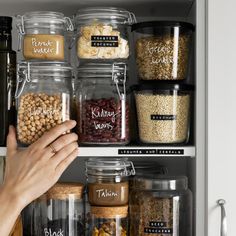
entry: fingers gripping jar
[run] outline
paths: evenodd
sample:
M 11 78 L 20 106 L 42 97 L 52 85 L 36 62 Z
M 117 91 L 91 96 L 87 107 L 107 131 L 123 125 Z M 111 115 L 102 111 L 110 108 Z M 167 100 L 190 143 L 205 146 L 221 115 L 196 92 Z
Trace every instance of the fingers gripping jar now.
M 18 47 L 20 51 L 23 43 L 23 55 L 26 60 L 49 60 L 64 61 L 65 59 L 66 31 L 70 31 L 73 32 L 74 28 L 70 18 L 66 17 L 61 13 L 57 12 L 43 11 L 37 11 L 33 12 L 29 12 L 21 16 L 17 16 L 17 28 L 19 32 L 19 38 Z
M 75 24 L 77 35 L 77 55 L 79 59 L 126 59 L 130 56 L 129 43 L 129 35 L 128 26 L 136 22 L 136 19 L 133 13 L 129 12 L 126 10 L 118 8 L 106 7 L 105 8 L 99 7 L 94 8 L 88 8 L 82 9 L 78 11 L 75 17 Z
M 23 145 L 29 145 L 34 142 L 43 135 L 43 133 L 49 130 L 58 124 L 70 119 L 70 115 L 71 111 L 70 106 L 71 106 L 72 84 L 71 80 L 72 78 L 72 68 L 67 63 L 59 62 L 30 62 L 32 63 L 23 62 L 18 65 L 17 92 L 16 90 L 17 114 L 17 134 L 19 143 Z
M 105 64 L 89 63 L 84 66 L 80 66 L 78 69 L 78 79 L 76 83 L 77 112 L 78 122 L 78 132 L 80 144 L 89 145 L 124 145 L 129 143 L 129 106 L 126 94 L 126 78 L 127 69 L 126 64 L 122 63 Z

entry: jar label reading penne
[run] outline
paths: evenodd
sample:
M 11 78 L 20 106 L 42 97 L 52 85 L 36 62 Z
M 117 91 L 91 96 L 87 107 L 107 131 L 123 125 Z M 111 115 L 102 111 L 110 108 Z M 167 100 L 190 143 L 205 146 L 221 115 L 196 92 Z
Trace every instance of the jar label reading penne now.
M 37 59 L 60 60 L 64 60 L 64 36 L 60 35 L 26 35 L 24 38 L 23 52 L 25 59 Z

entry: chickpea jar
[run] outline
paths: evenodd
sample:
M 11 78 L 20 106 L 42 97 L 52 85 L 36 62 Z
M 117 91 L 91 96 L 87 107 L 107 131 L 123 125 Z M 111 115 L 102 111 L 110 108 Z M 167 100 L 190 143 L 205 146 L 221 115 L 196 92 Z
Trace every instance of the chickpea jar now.
M 16 93 L 17 111 L 17 134 L 19 143 L 23 145 L 29 145 L 34 142 L 43 135 L 43 133 L 49 130 L 58 124 L 70 119 L 71 110 L 72 84 L 72 68 L 67 63 L 59 62 L 30 62 L 23 62 L 18 65 L 17 89 Z
M 18 48 L 20 51 L 23 44 L 23 55 L 26 60 L 50 60 L 65 61 L 65 53 L 67 33 L 74 30 L 73 25 L 69 17 L 65 17 L 64 14 L 58 12 L 42 11 L 36 11 L 32 12 L 28 12 L 21 16 L 18 14 L 16 24 L 19 34 L 19 43 Z

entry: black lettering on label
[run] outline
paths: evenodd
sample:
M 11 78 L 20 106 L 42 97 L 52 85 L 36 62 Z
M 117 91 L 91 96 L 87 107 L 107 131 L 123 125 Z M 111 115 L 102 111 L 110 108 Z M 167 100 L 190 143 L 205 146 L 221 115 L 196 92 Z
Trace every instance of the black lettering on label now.
M 158 115 L 152 114 L 151 116 L 151 120 L 155 120 L 160 121 L 158 120 L 163 121 L 172 120 L 176 120 L 177 116 L 175 115 Z
M 91 46 L 94 47 L 118 47 L 118 36 L 91 36 Z

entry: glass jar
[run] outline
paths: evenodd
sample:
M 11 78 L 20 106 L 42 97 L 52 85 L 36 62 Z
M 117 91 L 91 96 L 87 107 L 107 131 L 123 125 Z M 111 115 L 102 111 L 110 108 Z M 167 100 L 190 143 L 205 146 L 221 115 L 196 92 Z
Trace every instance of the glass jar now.
M 126 158 L 116 159 L 105 158 L 107 159 L 99 158 L 95 159 L 91 157 L 86 163 L 86 171 L 88 186 L 88 196 L 90 205 L 103 206 L 120 206 L 128 204 L 129 186 L 128 177 L 135 174 L 133 163 Z
M 64 14 L 58 12 L 44 11 L 34 11 L 32 12 L 28 12 L 21 16 L 18 15 L 16 25 L 19 32 L 19 50 L 21 49 L 22 39 L 23 36 L 23 55 L 26 60 L 36 59 L 37 60 L 49 60 L 64 61 L 65 59 L 66 32 L 75 30 L 69 17 L 65 17 Z
M 116 207 L 102 207 L 92 206 L 91 209 L 91 214 L 92 220 L 91 227 L 91 231 L 89 235 L 96 236 L 112 235 L 113 236 L 127 236 L 128 234 L 128 206 Z
M 143 80 L 183 80 L 187 78 L 188 74 L 190 53 L 191 49 L 192 36 L 194 28 L 192 24 L 184 22 L 170 21 L 153 21 L 151 22 L 141 22 L 133 25 L 132 30 L 134 33 L 135 38 L 136 60 L 139 77 Z
M 130 236 L 141 236 L 145 235 L 150 236 L 168 235 L 185 236 L 192 236 L 192 208 L 193 210 L 192 193 L 188 188 L 187 177 L 181 176 L 176 177 L 166 176 L 160 176 L 155 178 L 136 178 L 133 189 L 130 195 Z
M 76 83 L 77 112 L 78 126 L 77 132 L 78 132 L 80 144 L 91 145 L 124 145 L 129 143 L 129 106 L 126 91 L 127 67 L 125 63 L 102 64 L 97 64 L 89 63 L 78 68 L 78 79 Z
M 70 119 L 70 100 L 72 96 L 72 69 L 68 64 L 61 62 L 33 62 L 29 63 L 23 62 L 18 65 L 17 92 L 16 91 L 17 111 L 17 133 L 19 144 L 28 145 L 34 142 L 43 135 L 44 132 L 49 130 L 58 124 Z
M 146 161 L 140 160 L 135 160 L 133 162 L 135 170 L 135 176 L 131 176 L 131 177 L 129 180 L 129 187 L 130 191 L 133 187 L 133 186 L 135 179 L 136 178 L 149 176 L 153 176 L 155 177 L 159 175 L 164 175 L 168 174 L 168 170 L 166 166 L 161 165 L 157 162 L 156 161 L 144 160 Z
M 190 126 L 191 96 L 193 88 L 191 85 L 163 83 L 150 83 L 146 84 L 143 84 L 134 88 L 135 92 L 136 107 L 139 131 L 139 137 L 141 142 L 146 143 L 187 143 L 189 138 Z
M 95 7 L 91 8 L 87 8 L 79 10 L 76 15 L 75 20 L 75 24 L 77 35 L 77 55 L 79 59 L 127 59 L 130 54 L 129 37 L 129 33 L 128 26 L 136 22 L 134 14 L 123 9 L 110 7 Z
M 74 236 L 83 235 L 84 231 L 83 214 L 84 214 L 83 199 L 82 200 L 83 192 L 83 185 L 79 183 L 58 183 L 52 187 L 49 191 L 33 202 L 24 209 L 23 214 L 24 236 L 32 236 L 53 235 Z

